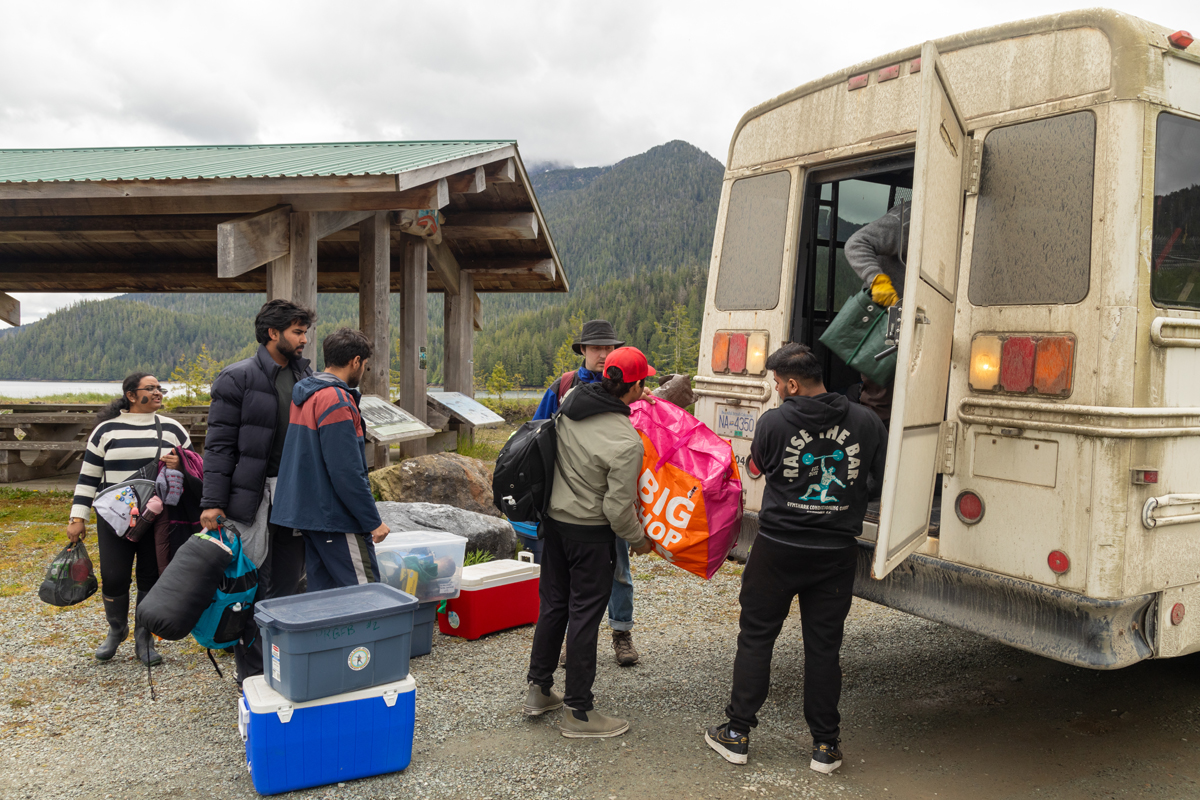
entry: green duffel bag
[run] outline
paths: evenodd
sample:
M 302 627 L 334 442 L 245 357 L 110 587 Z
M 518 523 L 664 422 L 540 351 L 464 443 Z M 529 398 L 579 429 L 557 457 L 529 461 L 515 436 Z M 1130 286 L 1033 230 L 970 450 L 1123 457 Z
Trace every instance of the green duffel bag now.
M 819 340 L 850 367 L 879 385 L 889 385 L 894 377 L 898 354 L 894 352 L 876 361 L 875 356 L 889 347 L 885 342 L 887 308 L 873 301 L 869 289 L 864 289 L 849 298 Z

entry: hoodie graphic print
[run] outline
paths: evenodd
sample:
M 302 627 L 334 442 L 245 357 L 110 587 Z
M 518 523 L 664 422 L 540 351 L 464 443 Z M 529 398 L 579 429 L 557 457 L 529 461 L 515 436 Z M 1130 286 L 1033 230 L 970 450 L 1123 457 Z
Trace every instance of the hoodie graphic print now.
M 850 546 L 861 531 L 867 503 L 882 482 L 888 431 L 873 412 L 839 395 L 828 393 L 812 397 L 788 397 L 779 408 L 766 411 L 757 424 L 751 455 L 767 481 L 759 519 L 761 535 L 797 546 L 829 549 Z M 868 477 L 875 478 L 869 490 Z

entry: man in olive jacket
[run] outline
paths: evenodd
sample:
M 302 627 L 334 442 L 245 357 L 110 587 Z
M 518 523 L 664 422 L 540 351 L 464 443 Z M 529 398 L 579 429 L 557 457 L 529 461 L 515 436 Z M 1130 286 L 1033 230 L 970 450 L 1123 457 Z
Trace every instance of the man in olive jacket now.
M 259 599 L 293 595 L 298 591 L 305 564 L 305 542 L 294 530 L 269 524 L 269 516 L 290 416 L 292 389 L 298 381 L 313 374 L 309 361 L 301 357 L 315 312 L 285 300 L 271 300 L 262 307 L 255 320 L 256 338 L 260 345 L 254 356 L 225 367 L 213 383 L 205 444 L 201 524 L 211 531 L 228 521 L 239 536 L 245 552 L 258 569 Z M 253 643 L 235 647 L 239 685 L 245 677 L 262 674 L 261 642 L 252 629 Z
M 652 544 L 643 531 L 637 513 L 637 485 L 644 453 L 641 439 L 630 423 L 630 405 L 642 397 L 645 378 L 656 373 L 639 350 L 624 346 L 606 357 L 603 380 L 579 385 L 566 397 L 556 424 L 557 456 L 547 519 L 543 523 L 544 542 L 540 578 L 540 611 L 531 653 L 525 713 L 533 717 L 565 706 L 560 729 L 567 738 L 594 738 L 616 736 L 628 730 L 628 722 L 594 711 L 592 688 L 595 676 L 598 630 L 612 591 L 616 537 L 623 539 L 637 555 L 649 552 Z M 567 635 L 566 696 L 551 689 L 563 636 Z

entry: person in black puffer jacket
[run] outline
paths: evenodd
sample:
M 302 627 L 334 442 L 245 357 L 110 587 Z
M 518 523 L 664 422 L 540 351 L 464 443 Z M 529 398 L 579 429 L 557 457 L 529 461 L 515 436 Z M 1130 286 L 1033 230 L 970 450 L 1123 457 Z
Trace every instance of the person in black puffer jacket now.
M 245 552 L 258 569 L 258 599 L 297 594 L 304 567 L 305 545 L 298 532 L 268 523 L 290 413 L 292 389 L 298 381 L 313 374 L 309 361 L 301 357 L 315 312 L 285 300 L 271 300 L 262 307 L 255 320 L 256 340 L 261 344 L 254 356 L 224 368 L 213 383 L 205 444 L 201 525 L 213 531 L 226 519 L 239 536 Z M 246 677 L 262 674 L 261 642 L 253 629 L 246 634 L 251 643 L 236 646 L 239 686 Z

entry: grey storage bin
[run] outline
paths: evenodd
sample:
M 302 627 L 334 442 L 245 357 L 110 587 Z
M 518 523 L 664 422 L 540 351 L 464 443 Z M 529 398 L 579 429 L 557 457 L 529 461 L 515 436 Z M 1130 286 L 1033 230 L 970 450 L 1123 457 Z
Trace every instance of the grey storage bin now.
M 404 679 L 408 675 L 413 619 L 418 604 L 414 597 L 385 584 L 373 583 L 258 601 L 254 616 L 263 640 L 264 675 L 269 686 L 292 702 L 304 702 Z
M 436 608 L 442 601 L 437 600 L 420 603 L 415 611 L 410 655 L 413 657 L 422 656 L 430 653 L 432 649 L 433 634 L 436 623 Z

